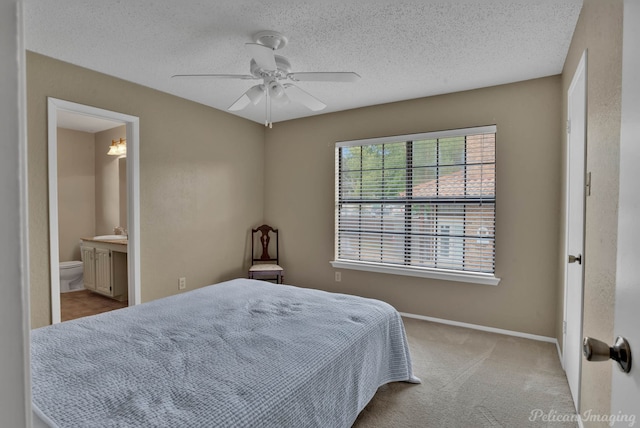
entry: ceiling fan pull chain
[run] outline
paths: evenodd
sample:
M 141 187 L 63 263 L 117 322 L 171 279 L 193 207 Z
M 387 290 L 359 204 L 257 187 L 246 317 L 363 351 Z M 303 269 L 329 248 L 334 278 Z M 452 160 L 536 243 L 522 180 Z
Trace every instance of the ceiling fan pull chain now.
M 272 126 L 272 109 L 271 96 L 272 95 L 268 94 L 268 100 L 267 98 L 268 106 L 268 117 L 269 127 L 271 130 Z M 269 92 L 268 90 L 267 92 Z
M 266 90 L 265 105 L 265 127 L 267 127 L 269 122 L 269 92 L 270 91 Z

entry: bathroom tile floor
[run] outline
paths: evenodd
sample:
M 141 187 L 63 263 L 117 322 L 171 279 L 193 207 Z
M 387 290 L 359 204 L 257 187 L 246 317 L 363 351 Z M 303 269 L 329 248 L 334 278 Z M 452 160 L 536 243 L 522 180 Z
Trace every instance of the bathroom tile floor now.
M 122 308 L 129 306 L 127 301 L 122 302 L 99 295 L 86 290 L 64 293 L 61 294 L 61 320 L 66 321 L 87 316 Z

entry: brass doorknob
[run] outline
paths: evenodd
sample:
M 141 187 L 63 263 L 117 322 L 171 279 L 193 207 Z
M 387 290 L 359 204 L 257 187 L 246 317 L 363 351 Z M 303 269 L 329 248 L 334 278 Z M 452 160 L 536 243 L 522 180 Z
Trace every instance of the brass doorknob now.
M 631 356 L 631 350 L 628 342 L 625 338 L 618 336 L 613 346 L 611 348 L 605 343 L 599 340 L 588 337 L 583 338 L 583 353 L 587 361 L 605 361 L 612 359 L 616 361 L 623 372 L 629 373 L 632 361 Z

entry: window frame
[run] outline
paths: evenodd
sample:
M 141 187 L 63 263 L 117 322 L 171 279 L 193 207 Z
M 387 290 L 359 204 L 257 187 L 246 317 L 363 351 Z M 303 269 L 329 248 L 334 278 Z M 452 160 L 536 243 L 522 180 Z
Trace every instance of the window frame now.
M 334 260 L 329 262 L 334 268 L 393 274 L 407 276 L 489 285 L 498 285 L 500 278 L 496 277 L 494 273 L 489 273 L 428 267 L 400 265 L 389 263 L 342 259 L 338 259 L 339 249 L 338 230 L 340 217 L 338 196 L 340 189 L 340 165 L 336 154 L 335 173 L 335 194 L 334 198 L 335 208 L 334 241 Z M 334 149 L 337 154 L 342 147 L 353 147 L 424 140 L 440 139 L 487 133 L 497 133 L 496 125 L 485 126 L 432 132 L 346 141 L 336 142 Z M 495 226 L 495 203 L 496 195 L 494 195 L 494 240 L 496 235 Z M 496 258 L 494 252 L 494 268 Z

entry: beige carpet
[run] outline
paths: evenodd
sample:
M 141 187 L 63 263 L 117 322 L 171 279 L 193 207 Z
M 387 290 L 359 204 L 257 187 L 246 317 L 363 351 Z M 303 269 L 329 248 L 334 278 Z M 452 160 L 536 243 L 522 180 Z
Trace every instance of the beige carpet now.
M 421 378 L 422 384 L 393 383 L 381 387 L 370 403 L 361 413 L 353 426 L 358 428 L 437 427 L 578 427 L 577 423 L 569 420 L 575 413 L 566 377 L 561 367 L 555 344 L 548 343 L 412 319 L 404 318 L 415 375 Z M 531 420 L 536 409 L 538 417 Z

